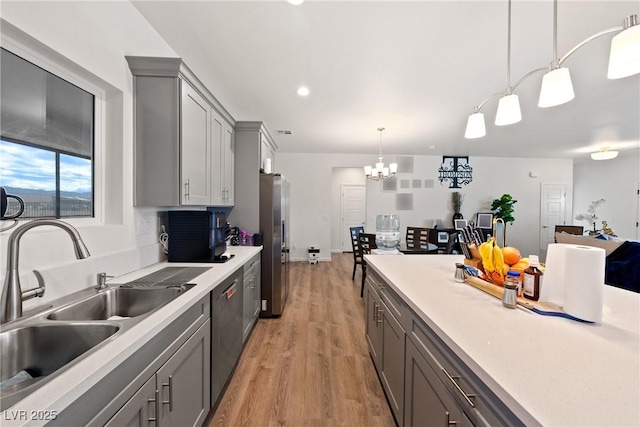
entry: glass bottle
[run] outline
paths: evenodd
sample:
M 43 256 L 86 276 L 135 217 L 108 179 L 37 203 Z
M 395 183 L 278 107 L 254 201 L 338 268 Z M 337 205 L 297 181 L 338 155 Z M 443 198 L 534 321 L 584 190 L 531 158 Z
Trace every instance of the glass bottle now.
M 539 259 L 537 255 L 530 255 L 529 258 L 530 262 L 530 266 L 524 270 L 523 277 L 523 281 L 524 297 L 531 300 L 538 301 L 540 294 L 540 289 L 543 273 L 539 269 Z
M 516 271 L 509 270 L 505 278 L 504 288 L 503 293 L 502 299 L 502 303 L 505 307 L 512 308 L 516 308 L 517 304 L 518 288 L 520 284 L 520 273 Z

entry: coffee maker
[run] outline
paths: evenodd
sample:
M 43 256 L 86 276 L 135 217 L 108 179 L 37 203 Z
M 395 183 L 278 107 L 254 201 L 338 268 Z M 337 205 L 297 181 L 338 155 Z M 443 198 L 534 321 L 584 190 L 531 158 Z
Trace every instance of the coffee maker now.
M 196 211 L 188 210 L 168 211 L 168 262 L 226 262 L 234 255 L 224 255 L 226 251 L 226 242 L 228 225 L 225 212 L 217 211 L 213 208 L 209 208 L 205 211 Z

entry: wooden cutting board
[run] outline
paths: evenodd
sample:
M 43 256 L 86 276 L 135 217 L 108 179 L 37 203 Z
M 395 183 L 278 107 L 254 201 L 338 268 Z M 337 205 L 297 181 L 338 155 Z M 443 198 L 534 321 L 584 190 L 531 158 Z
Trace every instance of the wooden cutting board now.
M 533 301 L 522 297 L 518 297 L 517 300 L 518 305 L 535 313 L 541 315 L 562 317 L 580 322 L 589 323 L 594 323 L 592 322 L 586 321 L 573 316 L 563 311 L 561 307 L 551 302 Z M 477 277 L 472 276 L 468 276 L 465 281 L 472 286 L 485 292 L 499 299 L 502 299 L 504 288 L 498 285 L 490 283 Z

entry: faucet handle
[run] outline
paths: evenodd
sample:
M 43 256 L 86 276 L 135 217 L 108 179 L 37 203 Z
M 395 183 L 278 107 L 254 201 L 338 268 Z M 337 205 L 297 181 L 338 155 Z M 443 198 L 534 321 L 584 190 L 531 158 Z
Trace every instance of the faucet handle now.
M 33 272 L 36 277 L 38 283 L 38 287 L 27 290 L 21 293 L 21 300 L 24 301 L 34 298 L 38 297 L 39 298 L 43 297 L 45 290 L 45 283 L 42 275 L 38 270 L 33 270 Z
M 108 276 L 106 272 L 100 272 L 102 273 L 97 273 L 96 277 L 97 279 L 97 285 L 94 287 L 99 290 L 107 287 L 107 286 L 106 282 L 108 278 L 113 278 L 114 276 L 109 275 Z

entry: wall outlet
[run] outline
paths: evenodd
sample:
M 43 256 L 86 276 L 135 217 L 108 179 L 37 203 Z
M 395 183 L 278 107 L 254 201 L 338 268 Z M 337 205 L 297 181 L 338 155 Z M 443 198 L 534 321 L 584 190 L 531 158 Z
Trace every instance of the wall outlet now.
M 151 223 L 148 218 L 143 217 L 141 216 L 137 216 L 136 223 L 137 235 L 140 236 L 146 235 L 151 233 L 152 230 Z

